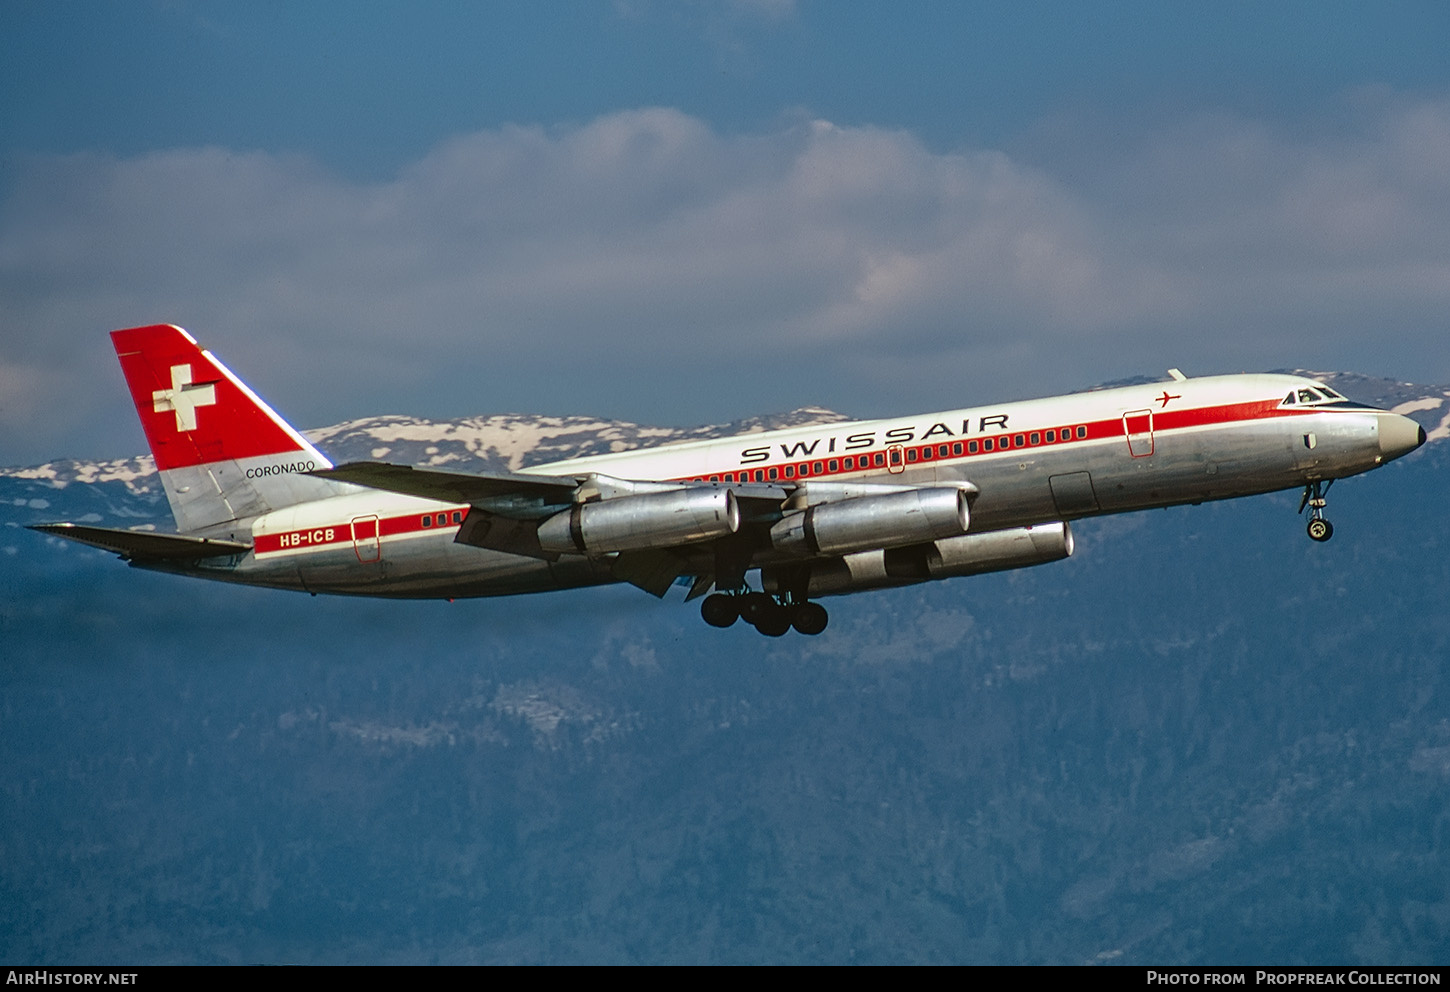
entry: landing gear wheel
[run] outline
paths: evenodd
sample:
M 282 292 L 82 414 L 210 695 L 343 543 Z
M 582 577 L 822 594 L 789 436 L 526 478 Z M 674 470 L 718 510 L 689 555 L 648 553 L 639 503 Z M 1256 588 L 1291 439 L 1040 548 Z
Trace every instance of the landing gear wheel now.
M 758 625 L 758 621 L 769 612 L 777 608 L 773 599 L 768 594 L 757 592 L 749 592 L 739 598 L 739 616 L 751 625 Z
M 1333 526 L 1324 517 L 1325 507 L 1327 503 L 1326 495 L 1334 480 L 1318 480 L 1306 484 L 1300 506 L 1301 513 L 1307 508 L 1310 512 L 1310 518 L 1306 529 L 1309 537 L 1317 542 L 1326 542 L 1333 536 Z
M 771 604 L 770 608 L 761 614 L 754 624 L 759 633 L 771 637 L 782 637 L 791 627 L 791 614 L 784 608 Z
M 829 619 L 827 611 L 819 603 L 807 602 L 797 608 L 792 619 L 792 624 L 799 633 L 806 635 L 818 635 L 826 628 Z
M 701 614 L 706 623 L 716 628 L 726 628 L 732 626 L 740 617 L 740 605 L 738 597 L 717 593 L 705 598 L 701 605 Z

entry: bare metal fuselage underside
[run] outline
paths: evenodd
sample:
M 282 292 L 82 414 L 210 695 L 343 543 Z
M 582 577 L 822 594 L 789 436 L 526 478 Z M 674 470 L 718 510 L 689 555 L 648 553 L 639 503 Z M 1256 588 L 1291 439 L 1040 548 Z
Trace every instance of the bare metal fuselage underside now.
M 1384 460 L 1379 434 L 1383 412 L 1363 409 L 1324 409 L 1289 418 L 1273 418 L 1170 431 L 1139 430 L 1136 440 L 1129 438 L 1130 423 L 1119 436 L 906 464 L 896 472 L 875 468 L 840 477 L 795 482 L 805 492 L 844 482 L 921 486 L 970 481 L 978 491 L 971 509 L 971 532 L 979 533 L 1093 516 L 1230 498 L 1301 487 L 1315 480 L 1345 477 L 1372 469 Z M 563 555 L 553 562 L 457 543 L 457 527 L 414 531 L 405 539 L 336 542 L 315 550 L 260 559 L 253 553 L 189 563 L 152 563 L 145 567 L 227 581 L 311 592 L 407 598 L 456 598 L 505 595 L 570 588 L 618 581 L 608 556 Z M 289 527 L 348 528 L 352 520 L 406 509 L 424 512 L 439 504 L 408 497 L 365 491 L 287 509 Z M 767 546 L 751 551 L 750 567 L 770 568 L 783 560 Z M 214 536 L 246 538 L 246 530 L 235 525 L 215 529 Z M 694 548 L 700 570 L 708 569 L 712 547 Z M 600 458 L 600 471 L 614 471 L 618 462 Z M 845 437 L 852 425 L 832 426 Z M 538 466 L 537 472 L 554 472 L 554 466 Z

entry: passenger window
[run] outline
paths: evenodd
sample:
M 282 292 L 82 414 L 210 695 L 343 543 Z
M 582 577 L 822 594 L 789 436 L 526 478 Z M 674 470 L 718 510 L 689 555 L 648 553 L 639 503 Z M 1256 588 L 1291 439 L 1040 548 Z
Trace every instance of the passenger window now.
M 1030 440 L 1032 445 L 1036 445 L 1040 443 L 1041 439 L 1039 433 L 1033 432 L 1030 436 Z
M 976 454 L 978 451 L 978 442 L 974 440 L 969 442 L 968 443 L 968 454 Z
M 1049 443 L 1054 443 L 1056 440 L 1056 430 L 1048 430 L 1046 433 L 1046 441 Z
M 907 452 L 907 462 L 916 462 L 918 459 L 918 453 L 915 448 Z
M 786 465 L 784 469 L 784 474 L 786 478 L 794 478 L 794 466 L 790 465 Z
M 884 466 L 885 462 L 885 458 L 884 454 L 879 452 L 874 455 L 874 464 L 878 467 Z
M 777 468 L 773 467 L 768 470 L 768 475 L 770 480 L 775 481 L 778 477 L 778 472 Z
M 1016 447 L 1021 447 L 1025 445 L 1025 440 L 1026 440 L 1024 435 L 1017 435 L 1015 438 L 1014 443 Z
M 955 442 L 952 446 L 952 450 L 953 454 L 959 456 L 963 454 L 963 446 L 962 442 Z
M 837 459 L 830 459 L 828 463 L 828 469 L 830 472 L 834 472 L 838 471 L 839 463 Z
M 462 511 L 454 511 L 452 514 L 452 522 L 456 524 L 461 524 L 462 520 Z
M 1010 436 L 1002 436 L 999 441 L 999 445 L 1000 449 L 1005 450 L 1010 449 L 1012 443 Z
M 1087 434 L 1087 430 L 1085 426 L 1078 426 L 1076 429 L 1076 436 L 1080 439 L 1085 438 Z
M 423 528 L 430 528 L 432 525 L 433 519 L 431 514 L 427 515 L 423 515 L 421 521 Z
M 983 452 L 990 452 L 994 449 L 994 444 L 993 440 L 989 438 L 982 441 Z

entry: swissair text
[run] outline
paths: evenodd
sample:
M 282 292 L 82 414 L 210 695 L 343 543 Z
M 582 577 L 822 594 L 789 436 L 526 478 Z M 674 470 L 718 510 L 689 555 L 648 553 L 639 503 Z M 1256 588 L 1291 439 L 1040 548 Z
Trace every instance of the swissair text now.
M 845 452 L 859 451 L 876 447 L 880 442 L 889 445 L 905 444 L 918 438 L 917 427 L 905 426 L 883 431 L 883 440 L 878 441 L 876 430 L 848 435 L 843 440 L 833 436 L 777 445 L 785 459 L 797 459 L 811 457 L 817 453 L 817 448 L 824 442 L 824 454 L 835 453 L 839 450 Z M 925 440 L 940 436 L 949 437 L 971 434 L 970 420 L 963 420 L 960 432 L 954 432 L 946 423 L 937 422 L 919 434 L 920 439 Z M 772 457 L 770 445 L 746 448 L 740 454 L 740 464 L 752 464 L 770 461 Z M 1007 431 L 1008 415 L 981 416 L 976 433 L 983 433 L 989 430 Z

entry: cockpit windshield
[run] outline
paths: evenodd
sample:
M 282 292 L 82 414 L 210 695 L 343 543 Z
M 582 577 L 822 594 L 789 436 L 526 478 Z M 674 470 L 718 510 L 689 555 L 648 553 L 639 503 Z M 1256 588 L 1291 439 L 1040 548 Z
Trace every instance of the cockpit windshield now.
M 1364 408 L 1373 409 L 1351 401 L 1333 389 L 1315 381 L 1312 386 L 1299 387 L 1289 392 L 1280 405 L 1287 406 L 1328 406 Z

